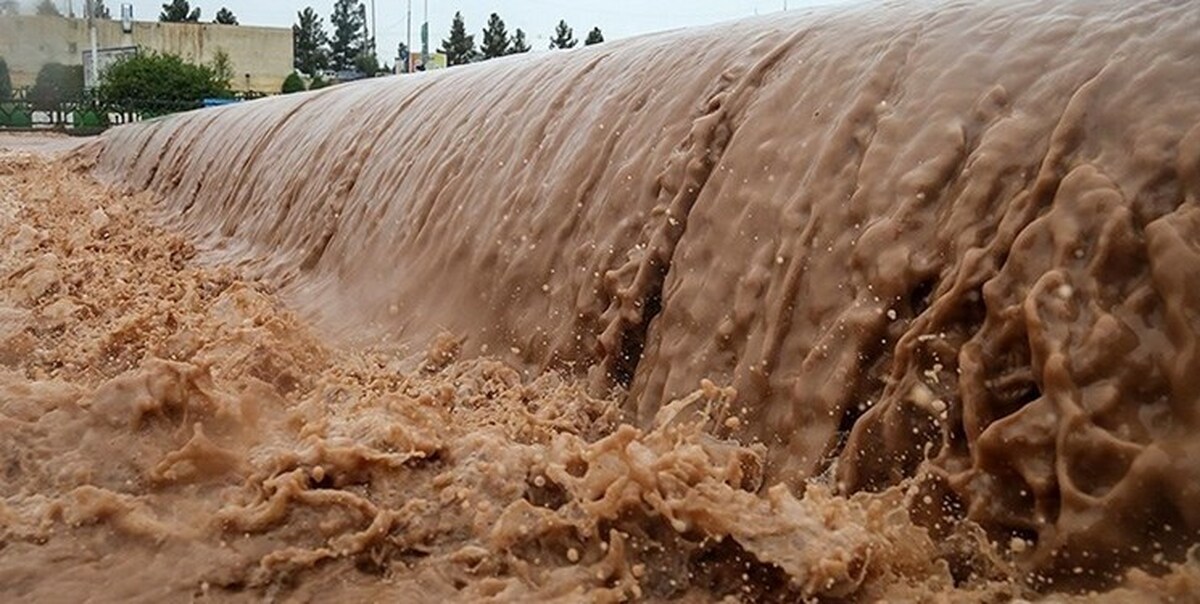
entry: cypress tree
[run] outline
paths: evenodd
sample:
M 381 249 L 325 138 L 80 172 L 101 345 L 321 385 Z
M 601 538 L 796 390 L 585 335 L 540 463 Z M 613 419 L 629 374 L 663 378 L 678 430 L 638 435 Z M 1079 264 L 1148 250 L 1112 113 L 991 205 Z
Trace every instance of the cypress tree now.
M 513 35 L 511 45 L 509 49 L 509 54 L 516 54 L 528 52 L 531 48 L 526 40 L 526 35 L 522 29 L 518 28 Z
M 575 47 L 578 41 L 573 35 L 573 29 L 568 26 L 564 19 L 560 21 L 555 30 L 555 36 L 551 39 L 550 46 L 551 49 L 569 49 Z
M 366 43 L 366 35 L 365 10 L 361 2 L 354 0 L 337 0 L 332 14 L 330 18 L 333 34 L 329 44 L 330 48 L 330 62 L 333 69 L 340 71 L 349 70 L 355 68 L 355 62 L 365 49 Z
M 162 5 L 162 11 L 159 17 L 159 21 L 164 22 L 198 22 L 201 15 L 201 10 L 199 7 L 192 9 L 186 0 L 173 0 Z
M 214 23 L 228 25 L 237 25 L 239 24 L 237 19 L 233 12 L 223 6 L 218 12 L 214 21 Z
M 487 27 L 483 30 L 481 47 L 482 57 L 488 59 L 499 57 L 508 54 L 511 46 L 510 39 L 507 33 L 505 24 L 497 13 L 491 13 Z
M 460 12 L 456 12 L 448 39 L 442 41 L 441 52 L 447 56 L 447 66 L 461 65 L 474 61 L 478 55 L 473 35 L 466 34 L 465 22 Z
M 326 69 L 329 65 L 329 58 L 327 49 L 328 37 L 324 29 L 321 17 L 309 6 L 298 13 L 298 22 L 293 27 L 294 67 L 309 76 L 315 76 L 320 71 Z

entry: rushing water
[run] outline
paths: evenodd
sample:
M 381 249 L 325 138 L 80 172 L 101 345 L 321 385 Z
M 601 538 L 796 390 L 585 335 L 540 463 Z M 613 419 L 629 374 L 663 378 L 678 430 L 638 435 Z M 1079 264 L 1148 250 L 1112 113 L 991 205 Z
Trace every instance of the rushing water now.
M 205 264 L 231 266 L 268 284 L 335 349 L 430 353 L 404 366 L 443 386 L 338 399 L 316 385 L 272 394 L 313 408 L 296 429 L 322 443 L 295 453 L 287 421 L 256 437 L 241 431 L 225 445 L 228 464 L 243 465 L 240 507 L 204 512 L 245 530 L 261 572 L 230 584 L 297 588 L 278 576 L 346 557 L 392 583 L 347 580 L 364 594 L 445 589 L 445 594 L 559 597 L 869 595 L 936 592 L 953 586 L 984 591 L 1109 588 L 1136 566 L 1157 575 L 1184 559 L 1200 528 L 1200 13 L 1194 2 L 972 2 L 871 6 L 776 16 L 275 98 L 117 129 L 80 154 L 121 191 L 152 191 L 159 223 L 199 247 Z M 353 509 L 367 525 L 296 515 L 283 519 L 295 503 Z M 135 375 L 168 373 L 180 384 L 200 380 L 183 369 L 154 365 Z M 310 522 L 329 527 L 327 541 L 301 536 Z M 546 381 L 528 385 L 495 358 Z M 301 375 L 306 365 L 289 352 L 280 364 Z

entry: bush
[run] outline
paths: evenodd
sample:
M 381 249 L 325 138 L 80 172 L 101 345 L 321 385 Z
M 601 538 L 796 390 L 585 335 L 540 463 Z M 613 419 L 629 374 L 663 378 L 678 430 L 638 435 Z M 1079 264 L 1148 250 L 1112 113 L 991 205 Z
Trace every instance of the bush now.
M 0 57 L 0 99 L 10 99 L 12 96 L 12 85 L 8 67 L 4 58 Z
M 362 52 L 354 59 L 354 68 L 366 77 L 374 77 L 380 73 L 381 69 L 377 58 L 373 53 L 367 52 Z
M 317 90 L 325 88 L 330 86 L 334 83 L 328 80 L 327 80 L 318 74 L 312 78 L 309 86 L 309 90 Z
M 29 92 L 29 99 L 35 108 L 44 111 L 51 111 L 58 110 L 62 102 L 79 100 L 83 94 L 84 84 L 83 65 L 69 66 L 56 63 L 50 63 L 43 66 L 37 75 L 34 86 Z
M 105 102 L 122 105 L 131 110 L 164 113 L 198 107 L 202 100 L 208 98 L 228 98 L 232 96 L 229 85 L 213 67 L 188 63 L 178 56 L 162 53 L 141 53 L 120 60 L 107 69 L 98 90 L 99 98 Z
M 222 83 L 228 88 L 234 77 L 234 72 L 229 54 L 224 49 L 219 49 L 215 54 L 209 66 L 213 71 L 218 82 Z
M 287 76 L 282 85 L 281 92 L 284 94 L 288 94 L 305 91 L 306 89 L 304 82 L 297 72 L 292 72 Z

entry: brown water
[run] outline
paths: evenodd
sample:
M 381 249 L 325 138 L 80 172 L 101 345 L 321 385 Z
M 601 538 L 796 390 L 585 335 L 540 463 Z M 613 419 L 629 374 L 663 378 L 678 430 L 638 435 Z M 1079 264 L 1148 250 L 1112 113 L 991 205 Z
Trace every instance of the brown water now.
M 9 476 L 0 575 L 22 597 L 83 590 L 108 576 L 121 595 L 161 587 L 161 597 L 478 599 L 773 598 L 999 599 L 1114 587 L 1109 598 L 1192 596 L 1197 568 L 1184 562 L 1200 531 L 1200 348 L 1200 11 L 1190 2 L 1091 2 L 892 5 L 792 14 L 261 101 L 114 130 L 73 160 L 134 198 L 106 194 L 83 177 L 51 164 L 21 177 L 29 195 L 4 237 L 43 217 L 63 234 L 16 251 L 7 287 L 13 371 L 4 396 Z M 94 210 L 116 203 L 127 220 L 97 247 L 85 244 Z M 82 192 L 50 195 L 77 213 L 41 208 L 37 178 L 60 179 Z M 106 268 L 68 269 L 76 253 Z M 72 288 L 104 291 L 88 306 Z M 152 210 L 163 232 L 139 220 Z

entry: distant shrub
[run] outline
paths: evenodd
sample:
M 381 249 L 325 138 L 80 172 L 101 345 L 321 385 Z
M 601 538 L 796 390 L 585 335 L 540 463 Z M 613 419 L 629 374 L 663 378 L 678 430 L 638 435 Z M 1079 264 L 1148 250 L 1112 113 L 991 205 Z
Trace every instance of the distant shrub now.
M 309 86 L 309 90 L 316 90 L 320 89 L 325 88 L 333 84 L 333 82 L 327 80 L 320 75 L 315 75 L 311 81 Z
M 305 91 L 306 89 L 303 79 L 296 72 L 292 72 L 287 76 L 282 85 L 281 92 L 284 94 L 288 94 Z

